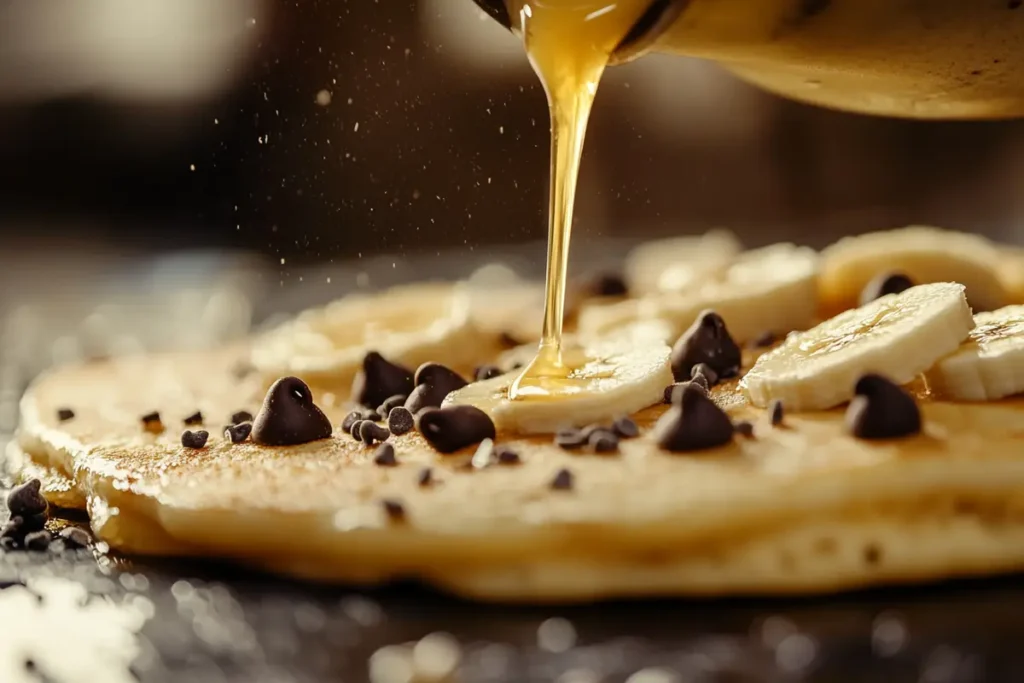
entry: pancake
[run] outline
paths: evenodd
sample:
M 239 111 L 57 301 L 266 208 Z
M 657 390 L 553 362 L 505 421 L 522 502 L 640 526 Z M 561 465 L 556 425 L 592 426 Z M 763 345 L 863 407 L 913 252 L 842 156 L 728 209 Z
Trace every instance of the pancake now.
M 498 434 L 497 442 L 518 450 L 523 464 L 472 468 L 473 448 L 442 456 L 415 431 L 391 438 L 400 463 L 393 468 L 374 465 L 371 449 L 336 430 L 332 438 L 287 448 L 228 442 L 220 433 L 232 412 L 259 408 L 265 384 L 260 376 L 239 377 L 235 369 L 248 354 L 246 348 L 128 358 L 56 370 L 38 379 L 23 398 L 18 442 L 27 475 L 46 470 L 45 494 L 57 504 L 87 507 L 95 533 L 112 547 L 129 553 L 220 557 L 300 578 L 371 585 L 409 577 L 480 600 L 564 602 L 647 595 L 806 594 L 866 586 L 1013 571 L 1024 567 L 1024 399 L 966 405 L 922 400 L 923 434 L 893 441 L 864 441 L 848 436 L 841 410 L 787 415 L 782 426 L 772 427 L 768 415 L 748 404 L 733 380 L 712 389 L 713 399 L 734 418 L 755 420 L 755 439 L 737 438 L 727 446 L 685 455 L 661 451 L 649 429 L 666 408 L 659 405 L 637 414 L 641 437 L 620 442 L 620 453 L 599 455 L 559 449 L 548 438 Z M 204 415 L 210 443 L 200 451 L 181 447 L 182 418 L 198 410 Z M 348 410 L 339 397 L 314 397 L 335 426 Z M 157 409 L 167 430 L 157 435 L 144 430 L 139 417 Z M 572 490 L 552 490 L 552 478 L 564 467 L 575 475 Z M 399 520 L 385 512 L 384 500 L 400 502 L 406 516 Z M 421 487 L 418 474 L 432 467 L 434 484 Z M 61 423 L 58 409 L 73 408 L 75 419 Z

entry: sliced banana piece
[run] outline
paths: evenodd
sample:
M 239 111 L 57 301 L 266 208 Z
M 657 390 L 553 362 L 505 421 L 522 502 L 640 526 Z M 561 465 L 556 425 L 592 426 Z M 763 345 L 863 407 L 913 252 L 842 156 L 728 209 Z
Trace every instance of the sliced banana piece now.
M 994 310 L 1010 303 L 1006 290 L 998 276 L 999 251 L 993 243 L 980 236 L 923 226 L 913 226 L 844 238 L 823 251 L 819 287 L 822 311 L 826 315 L 832 315 L 857 306 L 861 291 L 875 277 L 884 272 L 898 272 L 907 276 L 916 284 L 943 282 L 959 282 L 965 285 L 969 302 L 977 310 Z
M 974 317 L 976 326 L 957 350 L 937 362 L 925 375 L 929 390 L 939 397 L 959 400 L 976 401 L 993 400 L 1024 392 L 1024 305 L 1015 305 L 989 312 L 978 313 Z
M 1000 279 L 1012 302 L 1018 304 L 1024 303 L 1024 248 L 1006 245 L 999 245 L 1000 258 L 997 271 Z
M 688 288 L 706 277 L 721 274 L 742 251 L 742 245 L 736 236 L 728 230 L 716 229 L 699 236 L 689 236 L 650 241 L 637 246 L 627 255 L 624 265 L 624 274 L 631 292 L 635 295 L 649 294 L 661 291 L 677 291 Z
M 615 329 L 637 321 L 662 321 L 668 324 L 674 336 L 678 336 L 693 323 L 702 311 L 711 309 L 722 316 L 735 340 L 739 342 L 749 341 L 767 332 L 784 333 L 796 329 L 805 329 L 814 323 L 817 307 L 816 283 L 818 256 L 814 250 L 790 244 L 779 244 L 742 253 L 719 277 L 709 276 L 678 292 L 667 292 L 610 304 L 593 303 L 584 307 L 580 314 L 578 326 L 579 334 L 585 338 L 603 336 Z
M 498 263 L 482 266 L 467 279 L 466 286 L 470 299 L 470 316 L 475 327 L 482 331 L 495 337 L 506 335 L 523 342 L 537 340 L 542 328 L 545 299 L 544 283 L 521 278 L 511 267 Z
M 575 367 L 569 380 L 559 383 L 560 392 L 557 397 L 535 397 L 512 400 L 508 399 L 508 389 L 519 374 L 518 370 L 487 380 L 471 384 L 448 395 L 443 405 L 473 405 L 489 414 L 499 431 L 533 434 L 553 433 L 564 427 L 579 427 L 633 413 L 661 402 L 665 387 L 673 382 L 670 364 L 670 348 L 662 343 L 650 343 L 640 346 L 616 341 L 591 345 L 584 349 L 566 352 L 566 361 Z
M 802 411 L 832 408 L 851 399 L 857 379 L 867 372 L 879 373 L 900 384 L 908 383 L 939 359 L 957 348 L 974 327 L 974 319 L 966 300 L 964 286 L 956 283 L 938 283 L 913 287 L 899 294 L 886 295 L 859 308 L 847 311 L 805 332 L 791 334 L 782 345 L 761 356 L 741 381 L 740 387 L 754 405 L 762 407 L 775 399 L 781 400 L 787 409 Z
M 318 389 L 347 393 L 366 353 L 376 350 L 390 360 L 413 367 L 432 360 L 464 370 L 494 354 L 493 338 L 476 327 L 471 320 L 470 296 L 463 285 L 433 283 L 398 287 L 376 294 L 359 294 L 346 297 L 321 308 L 308 310 L 256 340 L 252 352 L 253 364 L 270 380 L 285 375 L 297 375 Z

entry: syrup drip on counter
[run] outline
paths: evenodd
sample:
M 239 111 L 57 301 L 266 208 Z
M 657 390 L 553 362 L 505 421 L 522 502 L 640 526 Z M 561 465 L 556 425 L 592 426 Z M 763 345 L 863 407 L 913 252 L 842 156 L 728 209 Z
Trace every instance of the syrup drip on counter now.
M 563 323 L 569 249 L 576 187 L 587 123 L 602 74 L 613 51 L 647 7 L 649 0 L 507 0 L 509 12 L 523 40 L 527 54 L 546 91 L 550 110 L 551 130 L 551 154 L 548 247 L 544 322 L 538 354 L 508 390 L 511 399 L 554 398 L 583 391 L 583 384 L 572 374 L 588 360 L 580 349 L 563 349 Z

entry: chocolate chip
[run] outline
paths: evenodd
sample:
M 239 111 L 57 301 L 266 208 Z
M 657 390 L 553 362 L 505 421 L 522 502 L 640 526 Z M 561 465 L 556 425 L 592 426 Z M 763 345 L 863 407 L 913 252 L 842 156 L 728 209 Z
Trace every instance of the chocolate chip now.
M 660 447 L 671 452 L 683 452 L 707 449 L 723 445 L 731 441 L 734 430 L 733 425 L 727 414 L 723 411 L 703 392 L 691 386 L 682 390 L 679 402 L 660 418 L 654 429 L 655 438 Z
M 6 550 L 8 551 L 16 549 L 18 546 L 18 542 L 14 537 L 0 535 L 0 549 Z
M 207 443 L 209 435 L 208 431 L 203 430 L 193 431 L 186 430 L 182 433 L 181 440 L 182 447 L 193 449 L 202 449 Z
M 883 272 L 874 277 L 864 288 L 860 295 L 859 304 L 864 305 L 885 295 L 900 293 L 914 286 L 913 281 L 906 275 L 896 272 Z
M 766 331 L 757 336 L 751 343 L 751 346 L 755 348 L 766 348 L 775 344 L 779 337 L 773 331 Z
M 67 548 L 87 548 L 91 543 L 91 536 L 85 531 L 77 527 L 66 527 L 59 533 L 59 537 L 64 543 Z
M 499 336 L 499 343 L 506 348 L 509 349 L 517 347 L 525 343 L 519 340 L 510 333 L 504 330 Z
M 48 519 L 48 513 L 44 512 L 36 514 L 24 516 L 21 519 L 21 526 L 24 533 L 26 533 L 43 529 Z
M 551 481 L 550 488 L 554 490 L 572 490 L 574 483 L 574 477 L 571 471 L 567 469 L 560 469 Z
M 746 438 L 753 438 L 754 434 L 754 426 L 752 422 L 745 420 L 735 422 L 734 427 L 736 433 Z
M 637 423 L 630 418 L 623 416 L 615 420 L 612 425 L 612 430 L 618 437 L 628 439 L 638 437 L 640 432 Z
M 500 368 L 495 365 L 483 365 L 476 368 L 474 372 L 474 381 L 479 382 L 499 376 L 503 374 Z
M 899 386 L 886 378 L 876 374 L 866 374 L 859 379 L 855 386 L 855 396 L 848 406 L 845 417 L 847 428 L 853 436 L 862 439 L 886 439 L 903 437 L 921 433 L 922 421 L 920 411 L 913 397 Z
M 381 503 L 385 513 L 391 521 L 403 521 L 407 515 L 404 507 L 399 501 L 391 499 L 383 499 Z
M 350 433 L 354 440 L 362 442 L 361 429 L 363 423 L 367 421 L 361 419 L 354 422 L 351 426 Z
M 707 377 L 703 374 L 698 372 L 690 381 L 690 383 L 701 388 L 707 395 L 710 391 L 710 387 L 711 385 Z
M 386 419 L 394 407 L 402 406 L 407 399 L 407 395 L 400 394 L 388 398 L 376 409 L 376 416 L 382 419 Z
M 375 408 L 392 396 L 401 394 L 408 395 L 414 387 L 412 371 L 404 366 L 393 363 L 387 360 L 377 352 L 369 352 L 363 359 L 362 368 L 353 381 L 352 393 L 353 399 L 360 404 L 371 408 Z
M 351 433 L 352 428 L 355 423 L 363 419 L 362 412 L 360 411 L 352 411 L 346 415 L 341 424 L 341 430 L 347 433 Z
M 439 392 L 443 392 L 445 396 L 450 393 L 466 386 L 467 382 L 463 377 L 446 366 L 436 363 L 426 363 L 417 368 L 414 379 L 415 386 L 432 385 Z
M 691 369 L 691 381 L 697 381 L 706 385 L 705 388 L 708 389 L 718 383 L 719 376 L 707 363 L 699 363 Z
M 778 399 L 774 399 L 769 405 L 769 413 L 772 426 L 779 426 L 783 423 L 784 417 L 784 406 L 782 401 Z
M 425 409 L 440 407 L 447 394 L 443 389 L 437 389 L 432 385 L 423 384 L 414 388 L 404 406 L 411 414 L 415 415 Z
M 161 433 L 165 429 L 158 411 L 154 411 L 144 415 L 140 418 L 143 425 L 144 430 L 153 433 Z
M 516 465 L 522 462 L 521 457 L 517 451 L 507 446 L 497 446 L 494 451 L 494 457 L 497 463 L 501 465 Z
M 561 448 L 568 450 L 579 448 L 586 444 L 588 439 L 589 434 L 584 434 L 581 430 L 574 428 L 567 428 L 559 430 L 555 435 L 554 443 Z
M 464 405 L 425 410 L 417 416 L 418 428 L 428 442 L 441 453 L 451 453 L 489 438 L 493 440 L 496 435 L 495 425 L 487 414 L 476 407 Z
M 224 435 L 234 444 L 243 442 L 249 437 L 253 429 L 252 423 L 246 422 L 225 427 Z
M 394 447 L 391 443 L 382 443 L 377 449 L 374 454 L 373 460 L 376 465 L 388 467 L 395 466 L 398 464 Z
M 52 539 L 52 534 L 46 530 L 41 530 L 26 534 L 24 541 L 24 545 L 26 549 L 36 551 L 44 551 L 48 549 Z
M 269 389 L 262 406 L 253 423 L 252 433 L 253 441 L 259 444 L 269 446 L 285 446 L 302 444 L 332 437 L 333 428 L 329 420 L 314 403 L 310 389 L 303 381 L 295 377 L 285 377 L 276 381 Z
M 392 434 L 396 435 L 401 435 L 406 433 L 413 429 L 415 422 L 413 415 L 408 409 L 402 406 L 392 408 L 388 415 L 388 427 Z
M 671 358 L 674 377 L 678 382 L 690 379 L 693 368 L 700 363 L 706 363 L 717 375 L 717 379 L 725 379 L 738 375 L 741 364 L 741 351 L 729 334 L 723 319 L 713 311 L 707 310 L 701 313 L 693 324 L 688 328 L 674 345 Z
M 200 411 L 196 411 L 196 412 L 184 418 L 183 422 L 186 426 L 190 426 L 201 425 L 203 422 L 203 416 Z
M 24 519 L 20 516 L 11 516 L 8 520 L 0 529 L 0 538 L 8 538 L 17 540 L 19 542 L 23 539 L 27 531 L 24 524 Z
M 703 382 L 707 381 L 700 375 L 701 382 L 695 381 L 687 381 L 675 383 L 665 388 L 664 395 L 664 402 L 670 404 L 677 404 L 680 400 L 684 389 L 691 387 L 703 392 L 706 396 L 709 392 L 708 387 Z
M 601 297 L 620 297 L 627 296 L 629 292 L 628 287 L 622 276 L 617 274 L 605 273 L 594 278 L 590 284 L 589 289 L 592 296 Z
M 232 414 L 230 420 L 230 424 L 239 424 L 243 422 L 253 422 L 254 416 L 249 411 L 241 410 Z
M 368 420 L 364 420 L 359 423 L 359 432 L 360 440 L 367 445 L 373 445 L 375 441 L 382 442 L 386 440 L 391 436 L 391 432 L 386 428 Z
M 588 441 L 589 445 L 593 448 L 596 453 L 606 453 L 618 451 L 619 441 L 617 436 L 609 430 L 603 429 L 598 429 L 589 434 Z
M 429 487 L 433 482 L 433 472 L 431 468 L 425 467 L 420 470 L 417 476 L 417 482 L 420 487 Z
M 60 422 L 65 422 L 73 419 L 75 415 L 74 411 L 68 408 L 61 408 L 57 410 L 57 417 Z
M 8 508 L 12 516 L 16 515 L 24 517 L 45 513 L 48 507 L 47 502 L 40 492 L 42 482 L 38 479 L 32 479 L 11 489 L 6 502 Z

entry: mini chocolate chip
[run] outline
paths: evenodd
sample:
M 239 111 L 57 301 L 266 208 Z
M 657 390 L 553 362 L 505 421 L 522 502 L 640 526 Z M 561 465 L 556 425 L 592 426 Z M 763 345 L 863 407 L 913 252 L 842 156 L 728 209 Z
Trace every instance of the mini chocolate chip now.
M 859 304 L 864 305 L 885 295 L 900 293 L 914 286 L 913 281 L 906 275 L 896 272 L 883 272 L 875 276 L 864 288 L 860 293 Z
M 430 395 L 436 402 L 436 406 L 440 406 L 446 396 L 452 392 L 467 386 L 466 380 L 460 375 L 446 366 L 436 363 L 425 363 L 419 367 L 415 373 L 414 382 L 417 387 L 427 385 L 433 388 Z
M 74 411 L 68 408 L 61 408 L 57 410 L 57 417 L 60 422 L 65 422 L 73 419 L 75 415 Z
M 665 402 L 671 404 L 678 404 L 681 399 L 683 390 L 689 387 L 695 388 L 707 395 L 710 393 L 708 387 L 703 382 L 707 382 L 701 375 L 698 382 L 697 380 L 676 383 L 666 387 L 664 395 Z
M 26 533 L 43 529 L 48 519 L 48 513 L 44 512 L 35 514 L 22 517 L 21 526 L 23 532 Z
M 520 369 L 524 367 L 524 362 L 520 361 L 515 361 L 517 362 L 512 363 L 509 369 L 511 371 L 517 370 Z
M 388 427 L 392 434 L 398 436 L 406 433 L 413 429 L 415 422 L 413 415 L 408 409 L 403 406 L 398 406 L 390 410 L 388 417 Z
M 41 494 L 41 481 L 37 479 L 32 479 L 11 489 L 6 502 L 8 508 L 12 515 L 25 517 L 46 512 L 48 507 L 46 499 Z
M 506 331 L 502 331 L 499 336 L 499 343 L 506 348 L 511 349 L 524 344 L 510 333 Z
M 627 284 L 621 275 L 610 273 L 605 273 L 599 275 L 592 280 L 589 288 L 592 296 L 601 297 L 620 297 L 627 296 L 629 292 Z
M 751 346 L 755 348 L 766 348 L 772 346 L 778 340 L 778 336 L 773 331 L 766 331 L 757 336 L 751 343 Z
M 754 426 L 752 422 L 745 420 L 735 422 L 734 427 L 736 433 L 746 438 L 753 438 L 754 434 Z
M 425 409 L 440 407 L 447 394 L 442 388 L 436 388 L 432 385 L 424 384 L 414 388 L 410 394 L 404 406 L 411 414 L 415 415 Z
M 144 415 L 140 418 L 145 430 L 152 433 L 159 433 L 164 431 L 164 427 L 159 412 L 155 411 Z
M 181 443 L 183 447 L 193 449 L 202 449 L 207 443 L 209 435 L 208 431 L 202 430 L 194 431 L 185 430 L 181 436 Z
M 451 453 L 471 445 L 479 443 L 487 438 L 494 439 L 496 435 L 495 425 L 487 414 L 476 407 L 465 405 L 436 409 L 425 410 L 417 416 L 417 427 L 424 437 L 440 453 Z
M 364 419 L 361 411 L 352 411 L 346 415 L 341 424 L 342 431 L 350 434 L 354 424 L 358 421 Z
M 588 442 L 596 453 L 608 453 L 617 451 L 619 446 L 619 438 L 612 432 L 605 429 L 599 429 L 594 431 L 589 435 Z
M 364 420 L 360 424 L 359 430 L 360 440 L 364 442 L 367 446 L 373 445 L 375 441 L 382 442 L 386 440 L 391 436 L 391 432 L 385 427 L 368 420 Z
M 432 469 L 428 467 L 424 467 L 419 472 L 417 476 L 417 482 L 420 487 L 429 487 L 433 482 L 433 473 Z
M 87 548 L 91 543 L 91 537 L 89 533 L 77 527 L 66 527 L 59 533 L 59 537 L 64 543 L 67 548 Z
M 363 423 L 367 421 L 361 419 L 356 421 L 352 424 L 350 429 L 350 433 L 354 440 L 362 442 L 361 428 Z
M 375 351 L 371 351 L 363 359 L 362 368 L 353 381 L 352 398 L 360 404 L 374 409 L 392 396 L 401 394 L 408 395 L 414 387 L 412 371 L 404 366 L 390 362 Z
M 561 448 L 568 450 L 579 448 L 587 443 L 588 435 L 585 435 L 581 430 L 574 428 L 566 428 L 560 430 L 555 434 L 554 443 Z
M 474 372 L 474 381 L 479 382 L 499 376 L 503 374 L 501 370 L 498 366 L 489 364 L 477 367 Z
M 519 464 L 522 462 L 520 454 L 509 446 L 497 446 L 494 451 L 494 457 L 497 462 L 502 465 L 514 465 Z
M 408 397 L 405 395 L 400 394 L 388 398 L 376 409 L 376 416 L 386 420 L 391 410 L 395 407 L 404 405 L 404 404 Z
M 783 402 L 779 399 L 774 399 L 769 405 L 769 413 L 772 426 L 779 426 L 783 423 L 784 417 L 784 407 Z
M 723 411 L 703 392 L 691 386 L 682 390 L 680 401 L 660 418 L 654 429 L 655 438 L 660 447 L 671 452 L 683 452 L 701 450 L 723 445 L 731 441 L 734 430 L 733 425 L 727 414 Z
M 707 376 L 699 372 L 690 380 L 691 384 L 699 386 L 707 395 L 710 391 L 711 385 Z
M 572 490 L 574 483 L 574 477 L 571 471 L 567 469 L 560 469 L 551 481 L 550 488 L 554 490 Z
M 262 406 L 253 423 L 252 434 L 253 441 L 259 444 L 269 446 L 287 446 L 307 443 L 332 437 L 333 429 L 331 423 L 321 410 L 314 404 L 309 387 L 301 380 L 295 377 L 285 377 L 276 381 L 269 389 Z
M 913 397 L 899 386 L 886 378 L 876 374 L 866 374 L 859 379 L 855 386 L 855 396 L 848 406 L 845 418 L 848 430 L 856 437 L 862 439 L 886 439 L 903 437 L 921 433 L 922 421 L 920 411 Z
M 18 540 L 13 537 L 0 535 L 0 549 L 6 550 L 8 551 L 17 549 L 19 544 Z
M 702 383 L 706 383 L 707 390 L 718 383 L 719 376 L 707 363 L 699 363 L 691 369 L 691 381 L 700 381 L 703 379 Z
M 186 426 L 190 426 L 201 425 L 203 422 L 203 416 L 200 411 L 196 411 L 196 412 L 184 418 L 183 422 Z
M 700 363 L 706 363 L 717 375 L 717 379 L 725 379 L 738 375 L 741 364 L 741 351 L 730 335 L 722 318 L 714 311 L 704 310 L 697 319 L 682 335 L 674 346 L 671 357 L 673 374 L 677 381 L 690 380 L 693 367 Z
M 254 418 L 253 414 L 248 411 L 241 410 L 232 414 L 230 420 L 230 424 L 239 424 L 243 422 L 253 422 Z
M 252 423 L 244 422 L 239 424 L 227 426 L 224 432 L 225 437 L 235 444 L 243 442 L 249 437 L 253 429 Z
M 401 502 L 391 499 L 385 499 L 381 501 L 381 503 L 384 510 L 389 519 L 393 521 L 401 521 L 405 519 L 406 514 L 405 509 Z
M 376 465 L 389 467 L 398 465 L 394 445 L 387 443 L 382 443 L 377 449 L 374 454 L 373 460 Z
M 24 538 L 27 531 L 24 524 L 24 519 L 20 516 L 11 516 L 0 529 L 0 538 L 8 538 L 15 539 L 19 541 Z
M 637 423 L 630 418 L 623 416 L 615 420 L 612 425 L 612 430 L 618 437 L 628 439 L 638 437 L 640 432 Z
M 36 551 L 44 551 L 48 549 L 52 539 L 52 534 L 46 530 L 41 530 L 27 534 L 24 539 L 24 545 L 26 549 Z

